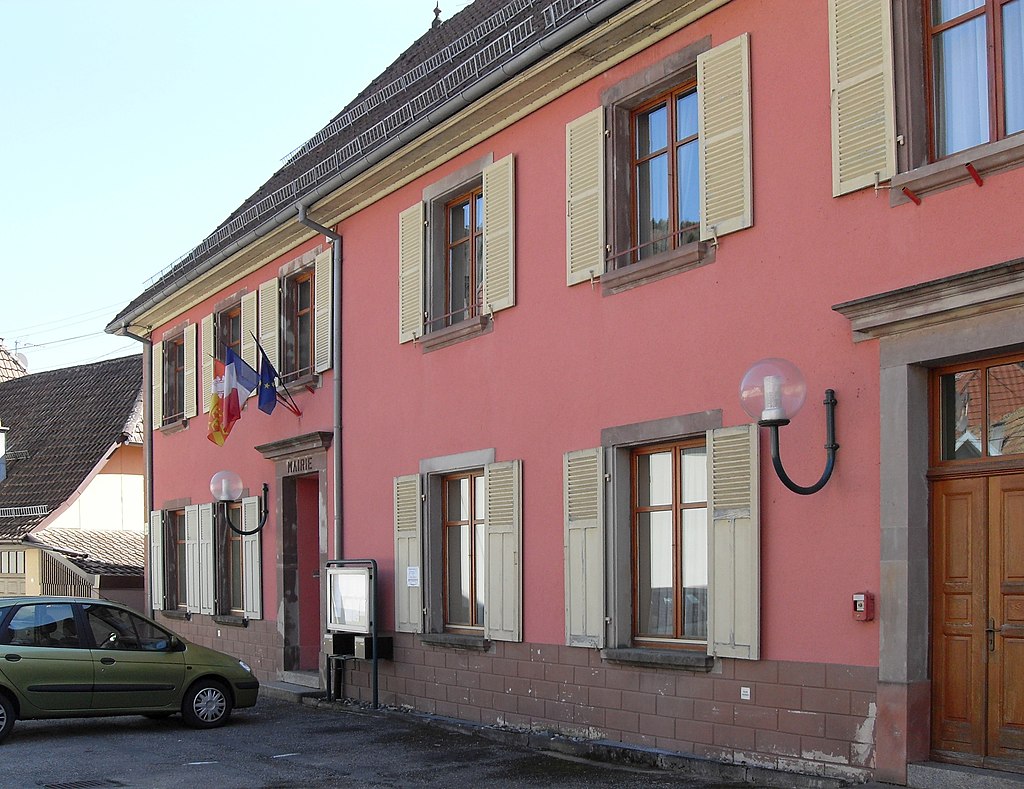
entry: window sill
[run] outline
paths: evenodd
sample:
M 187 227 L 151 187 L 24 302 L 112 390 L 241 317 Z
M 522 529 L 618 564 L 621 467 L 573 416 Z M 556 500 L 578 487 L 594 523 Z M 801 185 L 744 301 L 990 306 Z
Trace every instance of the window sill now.
M 894 176 L 891 181 L 890 206 L 897 206 L 911 201 L 902 190 L 906 188 L 919 198 L 974 181 L 966 166 L 971 163 L 983 178 L 988 175 L 1024 164 L 1024 134 L 1018 134 L 1005 139 L 975 147 L 928 165 Z
M 184 431 L 189 426 L 189 419 L 183 418 L 180 418 L 164 423 L 159 427 L 160 432 L 166 435 L 168 435 Z
M 487 315 L 481 315 L 426 334 L 417 341 L 424 354 L 467 340 L 485 333 L 491 330 L 493 324 Z
M 643 648 L 607 648 L 600 651 L 602 659 L 609 662 L 652 667 L 683 669 L 698 672 L 710 672 L 714 665 L 714 657 L 710 656 L 703 652 L 692 650 L 663 650 Z
M 309 373 L 292 379 L 282 379 L 283 385 L 278 385 L 278 391 L 283 393 L 284 387 L 288 387 L 288 391 L 293 391 L 297 389 L 304 388 L 310 391 L 320 388 L 322 382 L 321 375 L 317 373 Z M 250 397 L 257 397 L 258 391 Z
M 239 627 L 246 628 L 249 624 L 249 619 L 243 616 L 224 614 L 226 615 L 214 615 L 213 620 L 216 624 L 233 627 Z
M 483 637 L 450 633 L 419 634 L 420 644 L 449 648 L 470 650 L 483 652 L 488 650 L 491 644 L 490 640 Z
M 193 618 L 190 612 L 178 609 L 173 610 L 164 610 L 160 612 L 165 617 L 169 619 L 181 621 L 189 621 Z
M 602 297 L 612 295 L 714 262 L 715 256 L 715 247 L 704 242 L 692 242 L 683 246 L 665 252 L 648 259 L 607 272 L 601 276 Z

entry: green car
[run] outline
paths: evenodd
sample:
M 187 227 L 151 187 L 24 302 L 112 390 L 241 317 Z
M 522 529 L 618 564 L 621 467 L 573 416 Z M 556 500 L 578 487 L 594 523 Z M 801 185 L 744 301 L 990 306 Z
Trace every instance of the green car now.
M 223 653 L 187 642 L 124 605 L 95 599 L 51 597 L 0 598 L 0 742 L 9 734 L 16 720 L 105 715 L 140 714 L 157 718 L 180 712 L 186 724 L 199 728 L 211 728 L 225 724 L 233 708 L 252 707 L 256 702 L 260 684 L 246 664 Z

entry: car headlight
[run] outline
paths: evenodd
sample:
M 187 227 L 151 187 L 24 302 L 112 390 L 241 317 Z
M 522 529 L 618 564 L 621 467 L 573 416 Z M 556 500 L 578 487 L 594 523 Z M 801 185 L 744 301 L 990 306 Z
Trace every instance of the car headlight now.
M 252 671 L 249 665 L 243 661 L 242 660 L 238 660 L 239 665 L 247 672 L 251 674 L 253 672 Z

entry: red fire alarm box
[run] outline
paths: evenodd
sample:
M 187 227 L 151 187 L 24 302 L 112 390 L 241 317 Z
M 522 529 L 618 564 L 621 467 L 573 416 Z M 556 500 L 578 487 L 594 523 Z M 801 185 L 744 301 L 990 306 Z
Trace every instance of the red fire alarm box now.
M 852 600 L 853 606 L 852 611 L 854 620 L 859 621 L 870 621 L 874 619 L 875 608 L 874 595 L 869 592 L 853 593 Z

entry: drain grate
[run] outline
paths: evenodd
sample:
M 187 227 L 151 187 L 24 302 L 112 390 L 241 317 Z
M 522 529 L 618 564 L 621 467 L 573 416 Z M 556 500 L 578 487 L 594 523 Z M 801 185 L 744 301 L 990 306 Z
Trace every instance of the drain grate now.
M 106 779 L 88 780 L 48 784 L 44 785 L 43 789 L 109 789 L 117 787 L 124 787 L 125 785 L 117 781 Z

